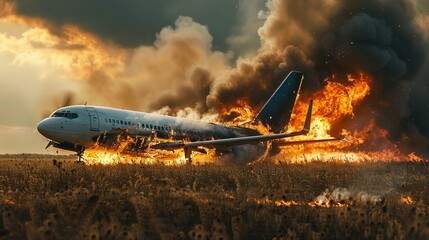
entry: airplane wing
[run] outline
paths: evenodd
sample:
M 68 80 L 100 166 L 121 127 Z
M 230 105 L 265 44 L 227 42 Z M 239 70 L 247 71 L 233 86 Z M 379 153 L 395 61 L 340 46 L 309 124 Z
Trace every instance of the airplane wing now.
M 289 141 L 275 141 L 274 140 L 273 145 L 278 146 L 286 146 L 304 144 L 313 143 L 317 143 L 333 141 L 344 141 L 347 139 L 343 138 L 332 138 L 328 139 L 323 139 L 307 140 Z
M 229 147 L 238 145 L 258 143 L 273 140 L 295 136 L 301 135 L 305 135 L 309 132 L 310 128 L 312 107 L 313 102 L 311 99 L 308 109 L 303 129 L 300 131 L 287 133 L 283 133 L 264 135 L 249 136 L 232 138 L 212 140 L 198 141 L 185 143 L 181 142 L 170 142 L 160 143 L 150 146 L 155 149 L 172 150 L 180 148 L 185 148 L 185 157 L 189 158 L 192 151 L 205 152 L 204 150 L 199 147 L 217 148 L 215 147 Z

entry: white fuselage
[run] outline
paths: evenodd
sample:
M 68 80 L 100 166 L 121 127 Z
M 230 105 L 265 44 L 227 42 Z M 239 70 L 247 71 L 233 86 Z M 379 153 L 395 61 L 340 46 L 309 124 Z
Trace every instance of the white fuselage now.
M 148 113 L 104 107 L 80 105 L 61 108 L 57 110 L 49 117 L 40 122 L 37 128 L 41 134 L 56 144 L 53 146 L 70 150 L 77 151 L 79 147 L 88 148 L 92 146 L 104 136 L 107 134 L 117 134 L 122 131 L 126 131 L 128 135 L 139 137 L 150 137 L 156 134 L 156 138 L 162 139 L 195 141 L 230 138 L 253 135 L 258 135 L 256 131 L 244 128 L 233 127 L 196 120 L 168 116 L 152 113 Z

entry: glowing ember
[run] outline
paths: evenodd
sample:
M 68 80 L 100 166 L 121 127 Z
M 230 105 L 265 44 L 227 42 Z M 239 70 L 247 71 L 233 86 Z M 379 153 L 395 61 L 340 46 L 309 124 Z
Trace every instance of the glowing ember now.
M 348 206 L 347 204 L 343 203 L 330 201 L 326 199 L 326 201 L 320 201 L 316 200 L 311 202 L 298 201 L 290 200 L 276 200 L 274 201 L 266 197 L 261 199 L 256 199 L 256 203 L 259 205 L 273 205 L 279 207 L 303 206 L 318 207 L 327 207 L 325 208 L 334 207 L 344 207 Z
M 12 206 L 16 204 L 15 203 L 12 199 L 5 199 L 5 204 L 8 205 Z
M 289 201 L 282 200 L 278 201 L 275 201 L 275 205 L 278 206 L 284 206 L 289 207 L 295 205 L 300 205 L 300 203 L 296 202 L 293 200 Z
M 413 199 L 409 196 L 402 196 L 400 200 L 402 203 L 409 205 L 414 203 Z
M 327 208 L 332 207 L 344 207 L 348 206 L 347 204 L 337 203 L 321 202 L 316 201 L 308 203 L 308 206 L 313 207 L 323 207 Z
M 413 151 L 412 153 L 408 154 L 409 159 L 413 161 L 422 161 L 423 159 L 415 154 Z
M 304 205 L 307 203 L 301 202 L 297 202 L 293 200 L 288 201 L 281 199 L 283 200 L 274 200 L 276 201 L 271 200 L 267 195 L 265 198 L 260 199 L 256 199 L 256 203 L 260 205 L 266 205 L 273 204 L 276 206 L 282 206 L 289 207 L 295 205 Z

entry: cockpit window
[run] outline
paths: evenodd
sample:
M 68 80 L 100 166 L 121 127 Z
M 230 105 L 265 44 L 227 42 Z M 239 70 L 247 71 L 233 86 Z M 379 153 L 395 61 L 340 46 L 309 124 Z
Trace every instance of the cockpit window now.
M 62 111 L 64 112 L 56 112 L 51 115 L 51 117 L 64 117 L 69 119 L 73 119 L 78 118 L 78 114 L 76 113 L 72 113 L 68 111 L 66 112 Z

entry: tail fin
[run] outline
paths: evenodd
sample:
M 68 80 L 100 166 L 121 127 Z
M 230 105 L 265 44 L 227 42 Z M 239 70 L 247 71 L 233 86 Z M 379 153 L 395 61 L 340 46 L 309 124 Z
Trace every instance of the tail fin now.
M 254 122 L 258 121 L 265 125 L 270 126 L 272 131 L 276 132 L 280 132 L 286 127 L 289 122 L 294 105 L 302 82 L 303 76 L 302 72 L 295 71 L 291 71 L 260 111 L 255 118 Z

